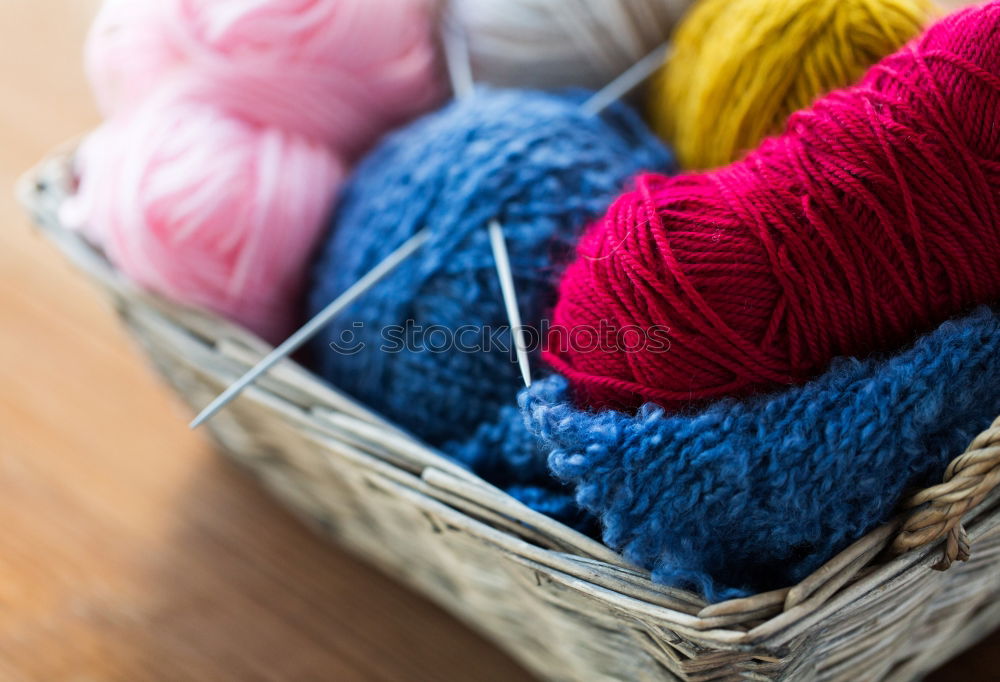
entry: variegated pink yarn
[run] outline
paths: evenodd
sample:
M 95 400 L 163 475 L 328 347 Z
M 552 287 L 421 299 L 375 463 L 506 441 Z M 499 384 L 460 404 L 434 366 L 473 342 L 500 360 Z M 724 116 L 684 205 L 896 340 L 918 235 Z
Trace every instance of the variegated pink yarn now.
M 95 23 L 87 45 L 85 64 L 106 123 L 88 138 L 77 155 L 78 191 L 63 211 L 67 221 L 85 232 L 126 276 L 146 287 L 181 302 L 207 307 L 276 342 L 290 330 L 306 264 L 349 164 L 387 130 L 432 107 L 446 92 L 435 48 L 435 0 L 107 0 Z

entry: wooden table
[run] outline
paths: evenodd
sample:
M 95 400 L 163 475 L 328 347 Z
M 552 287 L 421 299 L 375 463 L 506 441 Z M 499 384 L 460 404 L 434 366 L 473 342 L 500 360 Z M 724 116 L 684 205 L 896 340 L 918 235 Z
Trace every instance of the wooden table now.
M 252 481 L 219 459 L 201 437 L 186 430 L 188 415 L 146 367 L 89 286 L 29 226 L 9 192 L 16 177 L 52 147 L 98 122 L 82 76 L 79 56 L 83 34 L 96 0 L 0 0 L 0 423 L 0 682 L 26 681 L 254 680 L 519 680 L 528 678 L 511 660 L 431 604 L 314 537 L 256 488 Z M 996 635 L 932 680 L 999 680 Z

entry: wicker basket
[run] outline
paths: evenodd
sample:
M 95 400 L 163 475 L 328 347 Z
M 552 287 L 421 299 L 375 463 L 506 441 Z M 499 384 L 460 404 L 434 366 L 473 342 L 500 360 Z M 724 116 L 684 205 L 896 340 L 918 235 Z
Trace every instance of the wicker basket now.
M 604 546 L 526 508 L 323 383 L 291 361 L 283 362 L 210 422 L 211 431 L 227 453 L 253 471 L 274 494 L 321 531 L 427 595 L 491 638 L 546 680 L 907 680 L 916 678 L 975 642 L 1000 622 L 1000 495 L 992 491 L 1000 479 L 1000 419 L 951 465 L 945 483 L 913 497 L 910 511 L 851 546 L 798 586 L 709 606 L 692 594 L 659 586 Z M 257 338 L 211 315 L 177 306 L 140 290 L 113 270 L 100 254 L 59 224 L 58 207 L 72 187 L 67 152 L 42 163 L 21 186 L 22 199 L 47 234 L 101 287 L 162 374 L 192 407 L 200 408 L 247 369 L 268 349 Z

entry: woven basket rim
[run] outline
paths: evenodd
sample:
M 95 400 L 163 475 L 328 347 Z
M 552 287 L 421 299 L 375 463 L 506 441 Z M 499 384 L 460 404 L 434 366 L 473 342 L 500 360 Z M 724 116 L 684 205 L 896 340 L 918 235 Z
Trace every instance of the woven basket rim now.
M 528 508 L 329 385 L 288 358 L 249 391 L 257 398 L 270 400 L 300 428 L 309 429 L 315 438 L 347 439 L 360 447 L 356 456 L 375 458 L 371 465 L 386 468 L 418 503 L 528 564 L 543 566 L 547 575 L 626 612 L 644 615 L 679 633 L 725 647 L 780 646 L 825 617 L 888 583 L 905 583 L 919 571 L 947 567 L 953 561 L 967 559 L 969 545 L 1000 528 L 1000 418 L 953 461 L 943 483 L 916 494 L 908 503 L 912 508 L 855 542 L 797 585 L 711 605 L 691 592 L 652 583 L 648 572 L 631 566 L 606 546 Z M 62 225 L 59 208 L 74 189 L 73 156 L 77 139 L 58 148 L 18 181 L 17 196 L 46 236 L 115 301 L 135 299 L 175 326 L 179 341 L 203 356 L 206 372 L 215 372 L 221 384 L 235 380 L 272 347 L 250 332 L 209 312 L 178 304 L 141 289 L 120 273 L 78 233 Z

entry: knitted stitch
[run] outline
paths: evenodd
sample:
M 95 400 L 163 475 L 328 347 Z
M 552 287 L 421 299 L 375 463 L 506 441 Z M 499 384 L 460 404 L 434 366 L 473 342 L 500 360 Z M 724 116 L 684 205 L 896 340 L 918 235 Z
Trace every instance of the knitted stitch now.
M 450 451 L 478 472 L 505 471 L 498 458 L 525 472 L 525 478 L 507 483 L 531 483 L 550 491 L 547 496 L 536 493 L 538 509 L 566 494 L 537 473 L 546 452 L 551 470 L 575 491 L 578 503 L 601 520 L 604 542 L 636 564 L 651 570 L 654 581 L 697 591 L 715 601 L 795 584 L 890 516 L 905 493 L 939 481 L 948 462 L 1000 413 L 1000 316 L 983 307 L 963 319 L 947 322 L 892 358 L 837 359 L 829 371 L 808 384 L 773 395 L 723 401 L 689 414 L 665 414 L 662 408 L 647 403 L 635 415 L 612 411 L 588 412 L 572 406 L 565 378 L 552 375 L 520 393 L 523 416 L 504 411 L 497 423 Z M 497 443 L 510 443 L 508 450 L 495 450 Z
M 512 265 L 523 323 L 538 326 L 544 311 L 551 307 L 559 274 L 585 224 L 603 211 L 632 175 L 643 169 L 669 169 L 671 159 L 663 146 L 625 105 L 614 105 L 597 118 L 579 111 L 585 93 L 567 96 L 481 89 L 470 99 L 454 103 L 387 138 L 360 166 L 347 186 L 313 271 L 308 310 L 313 315 L 425 225 L 433 235 L 421 250 L 331 323 L 311 346 L 309 362 L 324 377 L 432 444 L 469 435 L 484 420 L 494 417 L 502 405 L 511 404 L 521 379 L 511 353 L 508 325 L 486 226 L 494 216 L 502 223 Z M 365 344 L 355 353 L 339 353 L 328 344 Z M 401 340 L 406 328 L 406 339 L 391 353 L 385 336 Z
M 596 518 L 582 509 L 576 502 L 573 488 L 556 479 L 549 468 L 544 447 L 537 437 L 525 428 L 521 411 L 513 404 L 502 406 L 496 419 L 482 423 L 472 439 L 451 441 L 441 447 L 444 452 L 485 480 L 498 487 L 533 510 L 551 517 L 588 535 L 599 536 L 599 529 Z

